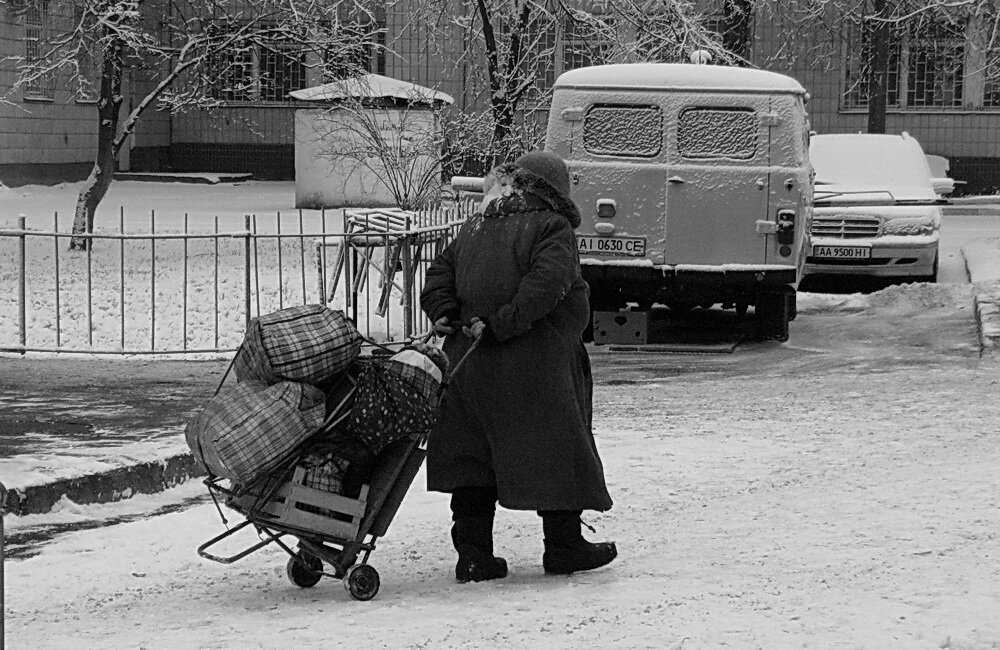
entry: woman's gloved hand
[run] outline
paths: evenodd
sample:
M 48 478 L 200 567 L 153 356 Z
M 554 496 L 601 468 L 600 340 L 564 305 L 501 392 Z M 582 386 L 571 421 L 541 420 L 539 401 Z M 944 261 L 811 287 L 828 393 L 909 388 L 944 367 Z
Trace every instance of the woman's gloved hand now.
M 455 327 L 451 326 L 451 318 L 448 316 L 444 316 L 434 322 L 433 327 L 435 334 L 443 336 L 451 334 L 455 332 Z
M 470 338 L 477 340 L 483 337 L 486 330 L 486 322 L 477 317 L 472 317 L 468 325 L 463 325 L 462 330 L 464 334 Z

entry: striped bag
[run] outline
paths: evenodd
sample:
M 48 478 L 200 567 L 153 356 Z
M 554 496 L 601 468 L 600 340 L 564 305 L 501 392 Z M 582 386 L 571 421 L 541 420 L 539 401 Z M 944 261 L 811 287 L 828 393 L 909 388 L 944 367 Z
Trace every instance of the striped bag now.
M 325 395 L 317 388 L 307 384 L 291 382 L 280 382 L 270 386 L 254 381 L 245 381 L 218 395 L 185 428 L 185 438 L 194 456 L 211 475 L 223 477 L 242 485 L 247 485 L 275 468 L 320 427 L 325 415 Z
M 286 380 L 319 385 L 341 374 L 359 355 L 363 339 L 352 322 L 340 311 L 332 310 L 322 305 L 302 305 L 284 309 L 252 319 L 234 361 L 234 367 L 238 381 L 259 381 L 269 385 Z

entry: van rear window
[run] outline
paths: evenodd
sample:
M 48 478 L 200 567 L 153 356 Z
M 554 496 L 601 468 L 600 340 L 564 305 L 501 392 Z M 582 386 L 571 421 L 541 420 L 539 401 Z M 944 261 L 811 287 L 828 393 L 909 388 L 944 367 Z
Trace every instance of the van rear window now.
M 677 127 L 678 151 L 683 158 L 705 159 L 726 158 L 733 159 L 751 159 L 755 155 L 758 141 L 759 123 L 756 112 L 752 109 L 688 108 L 680 113 Z
M 584 148 L 590 153 L 600 155 L 610 155 L 630 157 L 654 157 L 661 152 L 663 123 L 661 108 L 656 106 L 614 105 L 595 105 L 588 110 L 584 117 L 583 134 Z

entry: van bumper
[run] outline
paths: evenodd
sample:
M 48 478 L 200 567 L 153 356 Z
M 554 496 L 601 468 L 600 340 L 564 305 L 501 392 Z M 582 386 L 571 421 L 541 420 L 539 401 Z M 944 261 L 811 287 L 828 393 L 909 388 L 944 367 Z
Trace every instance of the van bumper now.
M 583 277 L 591 287 L 592 303 L 601 306 L 621 306 L 627 302 L 649 303 L 692 302 L 696 303 L 743 302 L 754 304 L 756 296 L 760 293 L 794 288 L 798 280 L 796 268 L 792 266 L 735 264 L 711 266 L 707 265 L 650 265 L 646 266 L 620 265 L 605 261 L 591 262 L 581 260 Z

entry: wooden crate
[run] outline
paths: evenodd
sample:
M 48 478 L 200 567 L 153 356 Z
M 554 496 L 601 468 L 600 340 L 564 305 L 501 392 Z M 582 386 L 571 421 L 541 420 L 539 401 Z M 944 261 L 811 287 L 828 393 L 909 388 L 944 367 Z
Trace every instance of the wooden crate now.
M 363 485 L 358 500 L 312 488 L 302 485 L 306 470 L 302 467 L 296 467 L 291 480 L 283 484 L 262 503 L 259 495 L 248 493 L 235 498 L 232 505 L 256 519 L 262 524 L 305 531 L 311 534 L 348 540 L 355 540 L 367 507 L 369 487 Z

